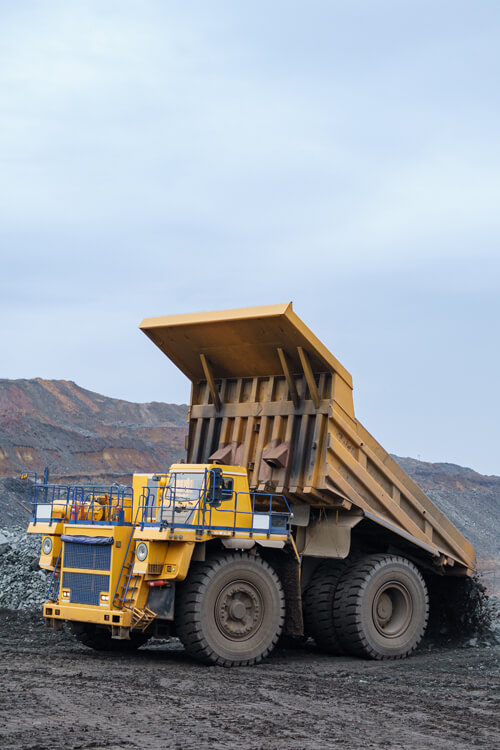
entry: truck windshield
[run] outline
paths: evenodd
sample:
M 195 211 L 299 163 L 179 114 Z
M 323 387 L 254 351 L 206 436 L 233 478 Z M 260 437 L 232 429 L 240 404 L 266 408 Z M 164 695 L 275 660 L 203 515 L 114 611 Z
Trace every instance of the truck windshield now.
M 200 497 L 201 491 L 204 487 L 205 473 L 176 472 L 171 474 L 165 487 L 164 494 L 164 501 L 168 503 L 173 501 L 180 502 L 190 505 L 194 505 Z

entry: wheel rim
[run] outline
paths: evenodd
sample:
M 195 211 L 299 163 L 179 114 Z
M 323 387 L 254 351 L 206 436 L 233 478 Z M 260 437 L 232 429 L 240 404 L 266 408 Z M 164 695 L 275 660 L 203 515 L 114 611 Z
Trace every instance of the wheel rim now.
M 264 614 L 264 609 L 261 595 L 255 586 L 247 581 L 240 580 L 232 582 L 224 587 L 218 595 L 215 605 L 215 618 L 218 629 L 226 638 L 236 641 L 245 640 L 252 637 L 261 626 Z
M 380 587 L 375 596 L 373 601 L 372 610 L 373 621 L 379 633 L 388 638 L 396 638 L 402 635 L 407 629 L 412 619 L 413 609 L 413 604 L 409 591 L 402 583 L 395 581 L 391 581 Z

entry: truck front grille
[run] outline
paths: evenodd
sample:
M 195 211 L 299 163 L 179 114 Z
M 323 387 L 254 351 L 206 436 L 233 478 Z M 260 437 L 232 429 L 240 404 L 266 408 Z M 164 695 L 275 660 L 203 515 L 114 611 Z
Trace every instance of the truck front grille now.
M 98 570 L 110 570 L 112 545 L 95 545 L 86 543 L 70 542 L 66 541 L 64 548 L 64 568 Z
M 88 605 L 100 605 L 100 592 L 109 593 L 110 577 L 108 575 L 72 572 L 64 570 L 62 578 L 62 589 L 70 589 L 70 602 Z

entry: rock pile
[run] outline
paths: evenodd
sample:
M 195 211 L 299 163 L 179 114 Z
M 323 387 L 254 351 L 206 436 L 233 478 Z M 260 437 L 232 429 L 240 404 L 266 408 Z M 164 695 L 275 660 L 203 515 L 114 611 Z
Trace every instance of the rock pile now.
M 0 529 L 0 607 L 17 610 L 30 610 L 41 609 L 41 605 L 46 599 L 51 573 L 39 569 L 38 562 L 40 551 L 40 537 L 36 535 L 27 535 L 25 529 L 16 527 L 7 529 Z
M 479 645 L 493 645 L 500 642 L 500 599 L 494 595 L 488 595 L 480 576 L 467 577 L 427 576 L 426 581 L 429 589 L 430 605 L 430 613 L 426 636 L 426 640 L 429 645 L 449 645 L 455 647 L 471 647 Z
M 490 596 L 488 602 L 488 607 L 490 618 L 489 629 L 496 642 L 500 644 L 500 597 L 494 596 Z
M 22 481 L 13 477 L 0 477 L 0 511 L 1 527 L 9 528 L 18 527 L 26 527 L 30 517 L 29 509 L 30 507 L 30 494 L 32 483 L 31 481 Z

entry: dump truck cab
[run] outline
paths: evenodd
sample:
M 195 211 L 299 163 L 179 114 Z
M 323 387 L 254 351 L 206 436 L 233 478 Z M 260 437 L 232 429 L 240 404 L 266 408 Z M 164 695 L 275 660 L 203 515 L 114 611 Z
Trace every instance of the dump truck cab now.
M 247 474 L 243 467 L 220 466 L 213 464 L 173 464 L 167 474 L 141 475 L 134 475 L 133 485 L 135 497 L 139 499 L 139 513 L 141 525 L 163 528 L 192 530 L 205 528 L 205 524 L 245 526 L 251 525 L 252 502 L 250 497 Z
M 290 526 L 291 514 L 285 497 L 273 494 L 250 492 L 247 474 L 243 467 L 185 463 L 172 465 L 167 473 L 135 474 L 131 488 L 98 488 L 56 485 L 35 485 L 32 499 L 33 517 L 27 532 L 42 534 L 40 567 L 53 571 L 44 615 L 48 626 L 58 630 L 66 619 L 83 641 L 103 644 L 116 650 L 118 641 L 127 641 L 125 647 L 142 642 L 147 629 L 149 634 L 170 632 L 169 624 L 174 620 L 175 585 L 185 580 L 193 558 L 203 561 L 209 553 L 227 549 L 251 549 L 256 545 L 281 549 L 291 542 Z
M 216 464 L 182 464 L 173 464 L 167 474 L 133 475 L 134 498 L 138 498 L 136 509 L 137 519 L 137 534 L 144 535 L 146 529 L 153 530 L 168 537 L 183 532 L 191 538 L 193 534 L 197 541 L 216 535 L 225 539 L 229 534 L 232 538 L 247 537 L 250 532 L 254 536 L 258 527 L 269 535 L 279 522 L 284 524 L 281 528 L 287 528 L 284 520 L 290 513 L 288 504 L 284 496 L 267 492 L 250 492 L 247 471 L 242 466 L 223 466 Z

